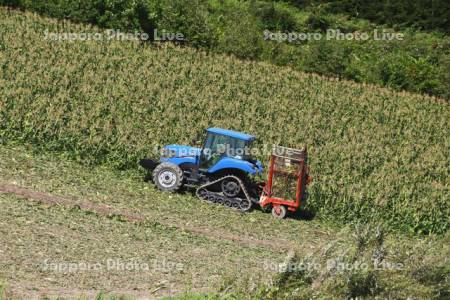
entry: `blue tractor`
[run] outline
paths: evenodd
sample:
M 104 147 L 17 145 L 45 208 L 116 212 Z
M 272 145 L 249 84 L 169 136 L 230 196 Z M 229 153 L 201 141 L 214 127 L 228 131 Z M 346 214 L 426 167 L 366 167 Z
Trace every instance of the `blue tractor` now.
M 261 187 L 253 180 L 254 176 L 262 174 L 263 170 L 261 162 L 252 158 L 250 154 L 252 144 L 256 138 L 251 135 L 234 131 L 217 128 L 208 128 L 202 147 L 196 147 L 177 145 L 171 145 L 165 146 L 159 162 L 155 162 L 149 159 L 142 159 L 140 164 L 151 171 L 153 181 L 158 188 L 163 191 L 174 192 L 179 190 L 183 187 L 193 188 L 197 196 L 202 199 L 232 207 L 241 211 L 246 211 L 250 209 L 253 203 L 258 203 Z

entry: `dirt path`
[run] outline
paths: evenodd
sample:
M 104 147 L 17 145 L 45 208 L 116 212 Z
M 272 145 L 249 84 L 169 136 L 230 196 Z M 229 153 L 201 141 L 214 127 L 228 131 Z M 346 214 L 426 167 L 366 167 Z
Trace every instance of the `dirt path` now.
M 99 215 L 119 217 L 130 222 L 137 222 L 141 223 L 155 221 L 149 219 L 144 216 L 127 212 L 128 211 L 119 210 L 107 205 L 97 204 L 87 201 L 62 197 L 40 192 L 25 188 L 12 184 L 0 182 L 0 193 L 11 194 L 24 198 L 30 201 L 37 202 L 46 205 L 58 205 L 70 208 L 78 208 L 84 211 L 92 212 Z M 256 239 L 248 236 L 240 235 L 236 235 L 225 231 L 214 229 L 194 227 L 178 223 L 156 220 L 161 225 L 171 228 L 175 228 L 195 234 L 200 235 L 217 240 L 226 240 L 248 246 L 257 246 L 267 248 L 278 251 L 292 251 L 299 247 L 289 241 L 277 239 L 266 240 Z

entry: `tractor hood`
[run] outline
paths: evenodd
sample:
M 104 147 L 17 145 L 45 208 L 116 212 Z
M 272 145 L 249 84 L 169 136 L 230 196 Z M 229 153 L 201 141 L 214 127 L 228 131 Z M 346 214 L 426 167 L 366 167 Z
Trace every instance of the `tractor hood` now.
M 172 145 L 168 145 L 164 147 L 162 152 L 162 157 L 166 158 L 177 157 L 192 157 L 199 156 L 201 151 L 201 149 L 200 148 L 182 145 L 178 145 L 174 144 Z

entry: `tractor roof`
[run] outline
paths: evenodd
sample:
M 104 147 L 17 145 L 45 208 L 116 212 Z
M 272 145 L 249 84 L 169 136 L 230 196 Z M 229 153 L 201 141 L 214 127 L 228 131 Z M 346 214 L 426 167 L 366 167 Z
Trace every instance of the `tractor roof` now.
M 239 139 L 247 141 L 251 141 L 255 140 L 255 136 L 231 130 L 229 130 L 218 128 L 208 128 L 207 131 L 213 133 L 228 136 Z

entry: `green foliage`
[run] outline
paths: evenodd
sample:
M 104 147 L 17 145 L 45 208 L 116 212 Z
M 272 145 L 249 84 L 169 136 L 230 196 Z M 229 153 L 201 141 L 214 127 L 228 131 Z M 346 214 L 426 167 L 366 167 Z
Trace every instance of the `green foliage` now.
M 237 11 L 229 15 L 224 19 L 225 27 L 218 41 L 218 47 L 225 53 L 233 54 L 238 57 L 244 59 L 248 58 L 252 59 L 256 59 L 259 57 L 263 47 L 263 41 L 259 35 L 259 27 L 256 21 L 245 17 L 245 12 Z
M 450 3 L 445 0 L 433 0 L 435 1 L 423 0 L 410 1 L 408 0 L 384 0 L 380 1 L 360 0 L 332 0 L 327 2 L 324 6 L 327 12 L 336 13 L 347 13 L 354 17 L 364 18 L 382 24 L 386 24 L 390 26 L 403 28 L 408 27 L 413 27 L 428 30 L 439 30 L 445 32 L 450 33 Z M 295 2 L 295 0 L 290 1 Z
M 1 281 L 0 282 L 0 300 L 6 299 L 6 284 Z
M 258 299 L 314 299 L 318 298 L 335 299 L 361 298 L 366 299 L 405 299 L 409 297 L 415 297 L 419 299 L 446 299 L 448 295 L 448 267 L 446 270 L 446 258 L 449 254 L 448 237 L 439 240 L 417 241 L 413 244 L 408 245 L 403 237 L 395 236 L 380 237 L 384 232 L 377 227 L 366 225 L 355 232 L 345 228 L 322 247 L 323 251 L 317 251 L 309 255 L 294 256 L 287 264 L 291 267 L 281 271 L 272 286 L 260 288 Z
M 41 14 L 48 15 L 56 18 L 63 19 L 70 19 L 79 22 L 90 22 L 94 23 L 98 22 L 99 9 L 101 1 L 91 1 L 83 0 L 79 1 L 61 0 L 56 1 L 34 0 L 20 0 L 20 7 L 21 7 L 35 11 Z M 0 4 L 7 4 L 0 0 Z
M 1 5 L 5 5 L 13 8 L 17 8 L 21 6 L 22 4 L 22 0 L 4 0 L 0 1 L 0 3 Z
M 332 80 L 316 75 L 308 75 L 285 68 L 251 62 L 244 63 L 231 58 L 167 45 L 157 49 L 137 42 L 103 41 L 68 42 L 44 40 L 44 31 L 88 32 L 97 29 L 69 23 L 62 29 L 57 22 L 36 16 L 0 9 L 4 48 L 0 61 L 0 139 L 32 142 L 40 148 L 67 152 L 72 158 L 92 163 L 106 163 L 119 169 L 136 168 L 137 160 L 149 155 L 155 157 L 154 147 L 174 143 L 188 143 L 200 131 L 209 126 L 224 127 L 256 134 L 264 143 L 300 147 L 306 143 L 309 147 L 311 167 L 314 179 L 307 208 L 317 212 L 324 218 L 352 224 L 361 220 L 383 220 L 392 228 L 419 233 L 445 233 L 449 226 L 448 181 L 448 141 L 446 137 L 449 115 L 448 105 L 432 98 L 344 81 Z M 387 77 L 390 81 L 399 80 L 395 72 Z M 420 68 L 422 62 L 413 62 L 412 68 Z M 266 162 L 268 153 L 262 153 L 259 158 Z
M 216 40 L 213 29 L 209 25 L 207 6 L 204 0 L 181 0 L 167 1 L 161 0 L 159 4 L 161 8 L 161 17 L 157 25 L 158 28 L 166 30 L 170 32 L 181 32 L 187 39 L 189 44 L 196 47 L 212 48 Z
M 331 20 L 326 16 L 322 14 L 315 13 L 311 13 L 307 19 L 305 23 L 306 27 L 311 30 L 318 30 L 324 33 L 327 29 L 331 27 Z
M 183 43 L 210 51 L 231 54 L 239 58 L 269 61 L 279 65 L 287 65 L 300 70 L 387 86 L 399 90 L 405 90 L 433 95 L 447 99 L 450 97 L 450 83 L 448 70 L 450 65 L 450 42 L 447 36 L 434 33 L 421 33 L 408 29 L 404 31 L 405 37 L 403 41 L 338 41 L 334 40 L 306 41 L 299 43 L 282 43 L 264 40 L 264 31 L 279 32 L 325 32 L 329 29 L 337 29 L 343 32 L 368 32 L 371 36 L 374 29 L 383 29 L 361 19 L 356 19 L 348 16 L 358 16 L 393 26 L 420 28 L 448 28 L 448 10 L 446 1 L 433 1 L 432 9 L 424 8 L 425 2 L 421 1 L 408 5 L 409 1 L 357 1 L 353 0 L 331 1 L 289 1 L 301 9 L 283 2 L 255 0 L 251 1 L 219 0 L 118 0 L 75 1 L 63 0 L 58 1 L 0 0 L 0 4 L 23 8 L 56 18 L 92 23 L 102 27 L 131 32 L 137 31 L 146 32 L 152 41 L 154 30 L 182 33 L 186 39 Z M 416 18 L 419 11 L 421 18 Z M 399 12 L 407 12 L 402 16 Z
M 280 7 L 275 5 L 274 2 L 254 1 L 250 2 L 248 14 L 252 14 L 259 19 L 266 29 L 274 31 L 281 31 L 285 32 L 294 31 L 298 29 L 298 23 L 291 11 L 285 8 Z

